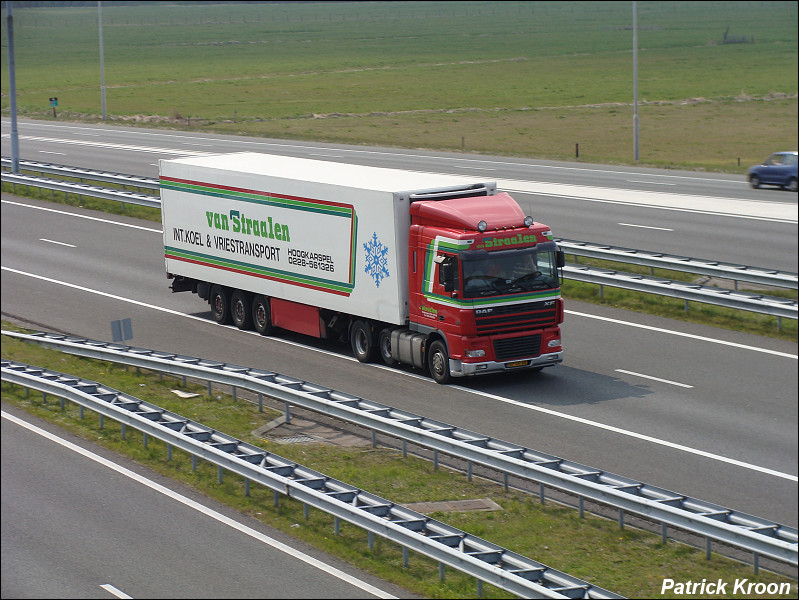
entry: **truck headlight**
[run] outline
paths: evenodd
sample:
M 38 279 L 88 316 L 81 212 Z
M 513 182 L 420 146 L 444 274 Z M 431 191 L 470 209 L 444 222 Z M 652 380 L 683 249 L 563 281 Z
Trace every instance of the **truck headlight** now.
M 561 340 L 559 339 L 553 339 L 548 342 L 547 346 L 551 348 L 553 347 L 557 347 L 561 346 Z
M 465 356 L 470 358 L 479 357 L 485 356 L 486 352 L 482 349 L 478 349 L 476 350 L 466 350 L 465 352 Z

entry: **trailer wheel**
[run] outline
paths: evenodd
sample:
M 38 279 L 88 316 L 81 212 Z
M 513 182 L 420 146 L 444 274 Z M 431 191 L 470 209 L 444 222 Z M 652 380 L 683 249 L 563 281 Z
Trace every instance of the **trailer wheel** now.
M 216 322 L 223 325 L 229 324 L 231 321 L 230 297 L 226 289 L 218 284 L 214 284 L 210 291 L 209 298 L 209 302 L 213 316 Z
M 387 365 L 392 365 L 396 362 L 391 353 L 391 328 L 385 328 L 380 331 L 378 339 L 378 347 L 380 356 L 383 362 Z
M 251 302 L 248 293 L 240 290 L 235 290 L 231 296 L 231 317 L 233 322 L 239 329 L 246 330 L 250 329 L 252 326 Z
M 269 301 L 265 296 L 259 294 L 254 296 L 252 304 L 252 318 L 254 329 L 262 335 L 270 335 L 273 329 L 271 317 L 271 313 Z
M 353 353 L 360 362 L 372 362 L 375 357 L 375 348 L 374 337 L 371 328 L 367 322 L 357 320 L 352 324 L 350 332 L 350 340 Z
M 450 379 L 449 360 L 448 353 L 445 344 L 439 340 L 432 342 L 428 351 L 428 366 L 431 376 L 436 383 L 443 384 L 448 383 Z

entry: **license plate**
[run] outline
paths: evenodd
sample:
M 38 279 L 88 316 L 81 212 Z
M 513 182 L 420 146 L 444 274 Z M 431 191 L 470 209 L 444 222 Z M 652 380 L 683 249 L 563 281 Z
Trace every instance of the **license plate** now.
M 519 360 L 521 361 L 516 361 L 505 363 L 506 368 L 511 368 L 524 366 L 528 366 L 531 362 L 530 360 Z

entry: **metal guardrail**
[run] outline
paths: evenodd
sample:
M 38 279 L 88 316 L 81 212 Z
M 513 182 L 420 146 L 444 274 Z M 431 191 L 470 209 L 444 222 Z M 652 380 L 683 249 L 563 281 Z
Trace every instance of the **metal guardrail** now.
M 569 254 L 581 257 L 592 258 L 684 272 L 757 284 L 795 289 L 799 289 L 799 274 L 717 261 L 706 260 L 667 254 L 567 239 L 557 239 L 556 243 Z
M 129 185 L 140 188 L 159 190 L 160 185 L 158 180 L 139 176 L 62 165 L 33 161 L 19 160 L 19 168 L 23 170 L 62 176 L 123 185 Z M 12 168 L 12 162 L 10 158 L 2 157 L 0 161 L 3 168 Z
M 92 381 L 3 359 L 2 364 L 2 380 L 70 401 L 108 417 L 227 470 L 282 494 L 358 526 L 370 533 L 379 535 L 402 546 L 406 565 L 408 548 L 485 582 L 524 598 L 571 598 L 614 599 L 623 597 L 390 501 L 360 489 L 147 402 Z
M 422 416 L 276 373 L 168 353 L 45 332 L 26 334 L 2 331 L 6 335 L 72 354 L 125 364 L 184 377 L 191 377 L 250 390 L 282 401 L 291 404 L 346 421 L 468 461 L 508 474 L 573 494 L 582 499 L 589 499 L 661 523 L 665 543 L 668 525 L 706 537 L 710 552 L 710 539 L 753 552 L 757 563 L 757 556 L 764 556 L 797 566 L 797 529 L 614 474 L 460 428 Z
M 568 279 L 720 306 L 792 319 L 799 319 L 799 303 L 795 300 L 645 276 L 574 264 L 564 267 L 564 276 Z M 779 287 L 799 288 L 799 274 L 700 259 L 682 257 L 572 240 L 557 241 L 568 254 L 700 274 Z M 154 196 L 38 177 L 3 172 L 3 181 L 98 197 L 105 199 L 160 208 L 160 199 Z M 20 161 L 20 168 L 73 177 L 79 177 L 158 190 L 159 180 L 30 161 Z M 8 168 L 11 163 L 9 158 L 2 158 L 2 166 Z
M 94 186 L 82 183 L 24 175 L 2 172 L 2 182 L 36 187 L 115 201 L 146 206 L 161 209 L 160 197 L 123 190 L 118 190 L 110 188 Z
M 721 288 L 621 272 L 602 268 L 571 264 L 566 264 L 563 270 L 565 278 L 572 280 L 664 296 L 691 301 L 706 303 L 725 307 L 792 319 L 799 319 L 799 302 L 793 299 L 767 296 L 762 294 Z

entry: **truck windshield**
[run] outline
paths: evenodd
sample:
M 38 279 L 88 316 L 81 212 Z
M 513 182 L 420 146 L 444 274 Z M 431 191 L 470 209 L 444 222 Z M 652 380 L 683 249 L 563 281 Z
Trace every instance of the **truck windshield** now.
M 483 250 L 469 251 L 461 253 L 463 280 L 463 297 L 470 298 L 557 288 L 559 284 L 555 244 L 540 244 L 535 248 L 526 248 L 488 252 Z

